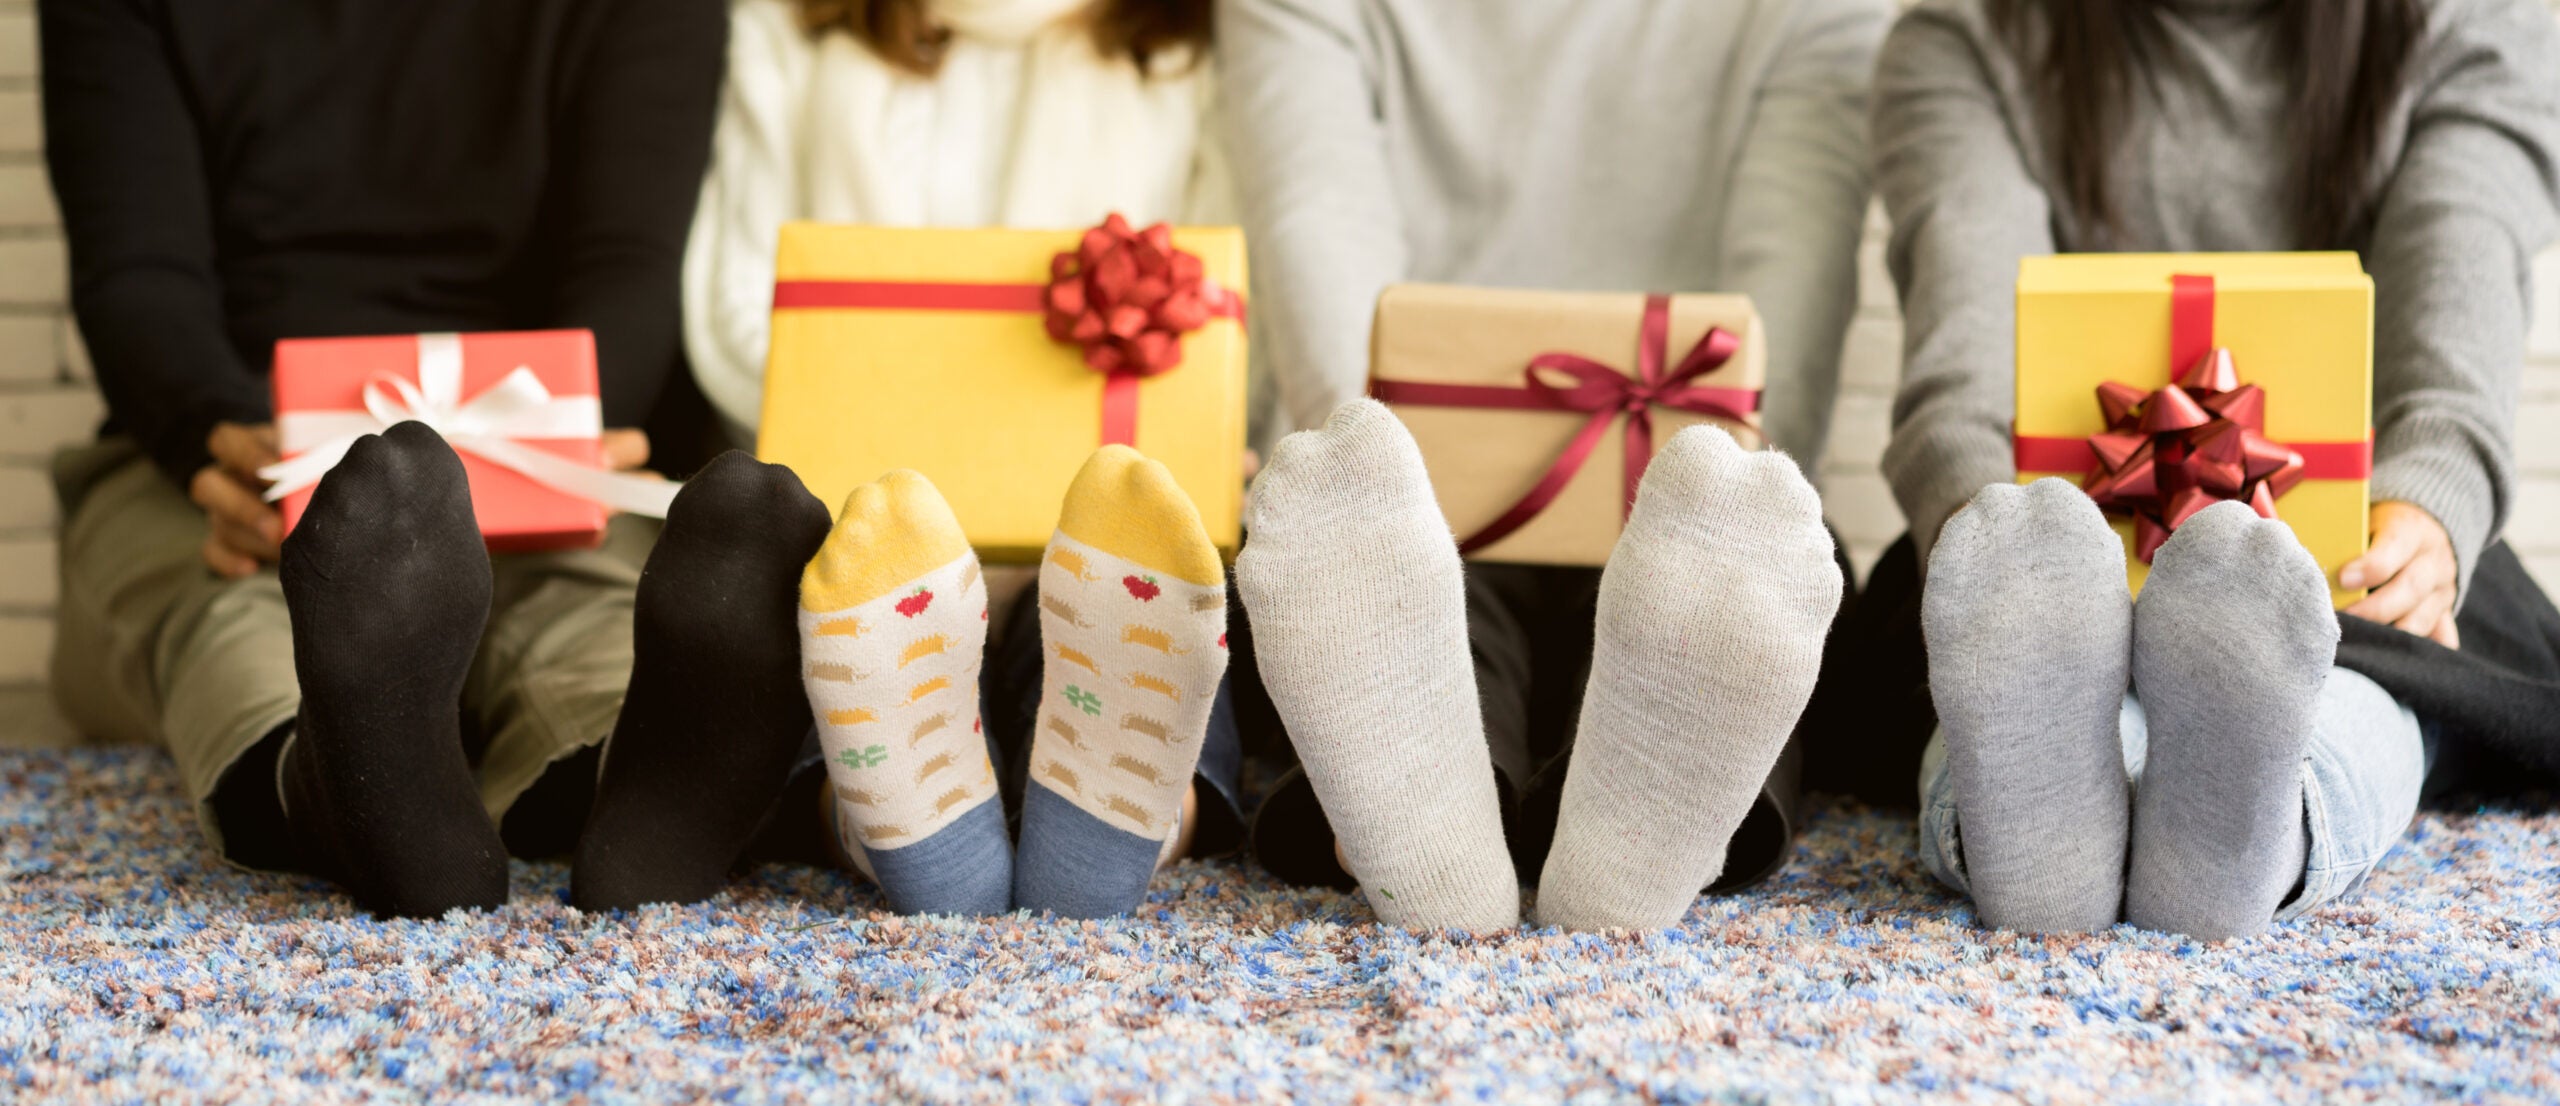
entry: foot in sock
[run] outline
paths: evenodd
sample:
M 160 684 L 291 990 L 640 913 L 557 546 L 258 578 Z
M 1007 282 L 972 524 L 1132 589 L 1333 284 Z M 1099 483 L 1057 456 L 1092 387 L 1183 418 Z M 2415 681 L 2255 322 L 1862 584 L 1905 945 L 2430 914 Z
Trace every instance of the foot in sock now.
M 2149 723 L 2148 755 L 2134 802 L 2131 869 L 2126 890 L 2126 919 L 2140 927 L 2218 941 L 2262 930 L 2304 873 L 2306 832 L 2300 771 L 2319 696 L 2334 661 L 2339 632 L 2325 575 L 2288 528 L 2235 502 L 2210 507 L 2183 524 L 2158 554 L 2134 612 L 2133 680 Z
M 799 623 L 804 684 L 827 759 L 840 844 L 880 885 L 894 911 L 910 914 L 998 915 L 1011 909 L 1012 851 L 978 712 L 979 678 L 987 629 L 986 593 L 978 562 L 947 503 L 922 475 L 900 469 L 852 492 L 824 543 L 801 577 Z
M 1923 603 L 1928 672 L 1960 818 L 1964 869 L 1980 918 L 1989 926 L 2034 933 L 2098 931 L 2119 920 L 2128 829 L 2128 792 L 2118 718 L 2129 679 L 2134 625 L 2122 544 L 2092 500 L 2069 482 L 2048 478 L 2026 486 L 1989 485 L 1946 524 L 1929 558 Z
M 361 906 L 386 916 L 435 917 L 455 907 L 497 907 L 507 899 L 507 858 L 465 758 L 458 724 L 461 690 L 491 603 L 491 572 L 459 459 L 433 429 L 409 421 L 358 441 L 318 485 L 307 510 L 283 546 L 279 570 L 293 629 L 295 667 L 304 701 L 276 773 L 287 823 L 313 870 L 346 886 Z
M 644 568 L 636 601 L 633 669 L 620 717 L 604 748 L 595 797 L 572 868 L 572 901 L 583 910 L 626 908 L 650 902 L 693 902 L 715 894 L 784 785 L 812 721 L 802 692 L 796 603 L 802 571 L 829 531 L 828 513 L 790 470 L 732 451 L 702 470 L 678 494 Z
M 1754 802 L 1811 695 L 1826 635 L 1840 603 L 1842 583 L 1817 494 L 1788 457 L 1774 452 L 1746 452 L 1721 429 L 1701 426 L 1681 431 L 1646 470 L 1636 506 L 1602 576 L 1592 667 L 1560 807 L 1557 832 L 1538 887 L 1537 921 L 1572 930 L 1672 926 L 1723 869 L 1727 847 Z
M 1415 444 L 1394 415 L 1372 400 L 1356 400 L 1335 411 L 1323 429 L 1293 434 L 1280 444 L 1257 480 L 1237 575 L 1264 683 L 1333 828 L 1344 858 L 1382 922 L 1407 928 L 1488 931 L 1518 924 L 1520 887 L 1505 842 L 1468 643 L 1462 566 Z
M 1178 833 L 1183 796 L 1189 792 L 1215 695 L 1226 664 L 1224 570 L 1194 506 L 1163 466 L 1124 446 L 1106 446 L 1089 459 L 1069 488 L 1039 579 L 1040 626 L 1044 650 L 1043 687 L 1023 807 L 1014 881 L 1014 906 L 1078 919 L 1123 915 L 1138 907 L 1167 844 Z

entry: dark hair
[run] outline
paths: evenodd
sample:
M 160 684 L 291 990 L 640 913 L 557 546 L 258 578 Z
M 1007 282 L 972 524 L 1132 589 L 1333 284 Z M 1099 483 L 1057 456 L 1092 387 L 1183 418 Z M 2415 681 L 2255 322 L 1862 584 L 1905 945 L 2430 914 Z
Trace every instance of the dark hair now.
M 2385 114 L 2407 78 L 2408 64 L 2425 26 L 2418 0 L 2270 0 L 2277 7 L 2277 62 L 2286 68 L 2293 139 L 2290 174 L 2304 248 L 2344 248 L 2362 233 L 2371 217 L 2369 192 Z M 2053 130 L 2065 195 L 2085 220 L 2110 237 L 2122 231 L 2108 180 L 2109 156 L 2120 136 L 2128 96 L 2163 46 L 2156 0 L 1992 0 L 1992 16 L 2026 64 L 2039 96 L 2058 107 Z M 2028 11 L 2039 13 L 2046 34 L 2040 48 L 2030 40 Z
M 802 27 L 813 35 L 835 30 L 849 32 L 890 65 L 926 77 L 937 72 L 951 31 L 932 22 L 925 0 L 799 0 Z M 1127 57 L 1144 73 L 1159 55 L 1187 47 L 1195 61 L 1204 55 L 1212 37 L 1211 0 L 1098 0 L 1089 17 L 1096 48 L 1106 58 Z

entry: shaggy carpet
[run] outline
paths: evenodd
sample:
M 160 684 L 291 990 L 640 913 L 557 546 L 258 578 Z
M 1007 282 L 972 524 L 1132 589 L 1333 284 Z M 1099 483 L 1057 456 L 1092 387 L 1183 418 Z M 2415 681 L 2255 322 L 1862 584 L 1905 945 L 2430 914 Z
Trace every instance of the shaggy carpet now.
M 1114 922 L 906 920 L 880 914 L 876 894 L 833 872 L 770 866 L 709 904 L 598 916 L 567 908 L 562 865 L 519 864 L 510 907 L 423 923 L 368 920 L 320 883 L 232 871 L 204 852 L 166 759 L 148 750 L 0 754 L 0 1098 L 121 1100 L 956 1100 L 1091 1101 L 1433 1099 L 1618 1101 L 2552 1101 L 2560 1095 L 2560 815 L 2511 811 L 2425 816 L 2360 897 L 2250 941 L 2216 947 L 2125 929 L 2092 938 L 2038 940 L 1984 931 L 1916 866 L 1907 820 L 1840 807 L 1819 814 L 1784 876 L 1750 895 L 1702 900 L 1676 931 L 1618 939 L 1526 931 L 1470 940 L 1380 930 L 1357 898 L 1290 889 L 1231 863 L 1186 863 L 1162 877 L 1140 917 Z

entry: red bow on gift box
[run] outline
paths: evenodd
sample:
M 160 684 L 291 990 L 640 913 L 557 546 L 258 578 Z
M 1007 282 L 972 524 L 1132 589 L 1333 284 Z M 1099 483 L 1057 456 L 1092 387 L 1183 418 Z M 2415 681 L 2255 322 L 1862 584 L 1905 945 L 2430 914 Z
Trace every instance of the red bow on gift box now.
M 2214 503 L 2228 500 L 2246 502 L 2263 518 L 2276 518 L 2275 500 L 2304 479 L 2307 463 L 2298 451 L 2264 437 L 2266 394 L 2257 384 L 2240 384 L 2229 349 L 2215 347 L 2198 360 L 2176 381 L 2147 394 L 2133 385 L 2109 381 L 2095 391 L 2109 429 L 2086 439 L 2099 464 L 2082 486 L 2102 508 L 2128 513 L 2135 519 L 2137 556 L 2147 564 L 2179 525 Z
M 1085 231 L 1077 250 L 1053 255 L 1050 280 L 1042 299 L 1045 328 L 1052 339 L 1082 347 L 1085 365 L 1107 376 L 1103 404 L 1103 441 L 1126 444 L 1134 442 L 1138 380 L 1178 368 L 1182 361 L 1181 336 L 1220 316 L 1242 318 L 1242 304 L 1233 291 L 1206 282 L 1201 258 L 1172 246 L 1170 227 L 1161 222 L 1136 231 L 1121 214 L 1113 213 L 1100 225 Z
M 1104 373 L 1128 371 L 1150 377 L 1179 366 L 1181 335 L 1205 325 L 1216 312 L 1199 257 L 1172 247 L 1170 227 L 1161 223 L 1136 231 L 1117 213 L 1083 234 L 1078 250 L 1055 254 L 1044 299 L 1045 326 L 1052 339 L 1082 346 L 1087 366 Z

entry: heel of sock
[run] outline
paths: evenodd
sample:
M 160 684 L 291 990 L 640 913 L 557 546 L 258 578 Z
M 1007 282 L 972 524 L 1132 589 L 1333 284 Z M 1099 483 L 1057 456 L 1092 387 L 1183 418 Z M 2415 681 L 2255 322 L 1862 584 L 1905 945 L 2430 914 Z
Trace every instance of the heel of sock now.
M 1002 914 L 1010 911 L 1015 868 L 1001 803 L 982 801 L 930 836 L 918 842 L 892 849 L 865 849 L 869 869 L 895 911 L 901 914 L 979 916 Z
M 1130 913 L 1143 902 L 1165 844 L 1111 825 L 1035 781 L 1026 789 L 1022 817 L 1022 838 L 1013 883 L 1015 905 L 1023 909 L 1051 912 L 1063 918 L 1086 919 L 1114 917 Z

